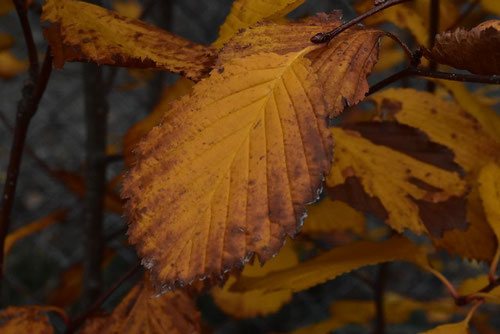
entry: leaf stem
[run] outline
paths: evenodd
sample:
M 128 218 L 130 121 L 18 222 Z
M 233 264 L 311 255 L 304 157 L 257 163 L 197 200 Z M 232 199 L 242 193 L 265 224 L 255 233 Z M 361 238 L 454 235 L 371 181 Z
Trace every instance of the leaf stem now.
M 327 43 L 337 35 L 349 28 L 359 23 L 365 19 L 379 12 L 388 8 L 412 0 L 389 0 L 381 4 L 372 8 L 366 12 L 345 23 L 334 29 L 328 32 L 322 32 L 315 35 L 311 38 L 311 42 L 317 44 Z
M 22 97 L 18 104 L 14 129 L 13 139 L 10 152 L 6 176 L 6 181 L 4 185 L 0 209 L 0 278 L 2 277 L 4 260 L 4 243 L 10 226 L 11 216 L 22 158 L 27 134 L 30 122 L 38 109 L 39 104 L 45 90 L 52 71 L 52 58 L 50 48 L 48 46 L 46 53 L 44 62 L 40 73 L 32 73 L 31 79 L 26 82 L 22 91 Z M 32 65 L 35 69 L 38 65 Z M 16 9 L 20 6 L 16 5 Z
M 494 75 L 491 76 L 461 73 L 455 73 L 436 71 L 419 67 L 410 66 L 384 79 L 372 86 L 366 96 L 368 96 L 405 77 L 412 76 L 440 79 L 454 81 L 467 82 L 491 84 L 500 84 L 500 75 Z

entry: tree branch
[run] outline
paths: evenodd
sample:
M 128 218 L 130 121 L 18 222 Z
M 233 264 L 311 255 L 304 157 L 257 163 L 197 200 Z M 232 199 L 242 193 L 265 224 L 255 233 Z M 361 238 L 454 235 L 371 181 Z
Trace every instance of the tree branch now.
M 490 76 L 461 73 L 455 73 L 435 71 L 428 69 L 410 66 L 384 79 L 370 87 L 369 91 L 366 96 L 368 96 L 405 77 L 412 76 L 431 78 L 455 81 L 466 82 L 493 84 L 500 84 L 500 75 L 494 75 Z
M 378 275 L 374 287 L 375 296 L 374 297 L 376 313 L 374 330 L 373 334 L 384 334 L 386 325 L 384 304 L 385 288 L 387 280 L 388 273 L 389 263 L 382 263 L 379 267 Z
M 337 35 L 351 27 L 359 23 L 365 19 L 379 12 L 388 8 L 412 0 L 388 0 L 383 3 L 379 5 L 374 7 L 366 12 L 343 24 L 329 32 L 322 32 L 315 35 L 311 38 L 311 42 L 316 44 L 327 43 Z
M 13 3 L 14 3 L 17 14 L 20 21 L 26 46 L 27 49 L 30 67 L 29 66 L 30 79 L 35 82 L 39 72 L 38 52 L 35 45 L 31 28 L 28 17 L 27 5 L 27 1 L 21 0 L 14 0 Z
M 0 215 L 0 279 L 3 273 L 4 247 L 5 240 L 10 226 L 11 216 L 22 158 L 27 134 L 30 122 L 37 110 L 40 101 L 46 88 L 52 69 L 52 58 L 50 48 L 47 48 L 44 62 L 40 73 L 31 73 L 31 79 L 25 83 L 22 93 L 22 97 L 18 104 L 14 129 L 14 133 L 10 153 L 6 179 L 1 200 Z M 38 68 L 36 64 L 30 68 Z M 16 9 L 18 8 L 16 1 Z
M 430 22 L 428 36 L 428 47 L 430 51 L 435 43 L 436 36 L 439 30 L 440 18 L 440 0 L 431 0 L 429 8 L 429 14 Z M 432 81 L 427 81 L 427 91 L 431 92 L 435 92 L 435 83 Z M 438 64 L 434 60 L 430 60 L 429 67 L 430 71 L 436 71 Z

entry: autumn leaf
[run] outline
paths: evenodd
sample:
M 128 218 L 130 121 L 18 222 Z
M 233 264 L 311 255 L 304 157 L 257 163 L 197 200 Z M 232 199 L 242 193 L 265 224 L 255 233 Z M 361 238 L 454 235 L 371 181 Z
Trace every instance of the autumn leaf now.
M 140 68 L 155 68 L 181 74 L 195 80 L 205 75 L 211 66 L 214 59 L 214 54 L 211 48 L 195 44 L 187 40 L 154 27 L 137 20 L 128 18 L 94 5 L 84 2 L 69 0 L 47 0 L 43 8 L 42 20 L 49 23 L 48 27 L 43 32 L 52 47 L 55 67 L 61 68 L 65 61 L 90 61 L 100 64 Z
M 494 163 L 490 163 L 481 169 L 479 176 L 479 192 L 486 217 L 497 238 L 497 250 L 493 262 L 492 268 L 495 270 L 500 259 L 500 185 L 500 166 Z
M 466 30 L 459 28 L 450 32 L 445 32 L 437 35 L 435 43 L 432 49 L 428 52 L 424 52 L 425 56 L 440 63 L 452 66 L 460 69 L 464 69 L 476 74 L 493 75 L 500 74 L 500 20 L 491 20 L 482 23 L 470 30 Z
M 183 291 L 170 292 L 159 297 L 155 296 L 155 293 L 146 278 L 135 285 L 132 289 L 122 300 L 109 316 L 91 318 L 85 324 L 80 333 L 85 334 L 138 333 L 159 334 L 170 333 L 175 334 L 196 333 L 200 333 L 200 315 L 193 300 Z
M 421 130 L 428 135 L 431 140 L 453 150 L 456 162 L 468 172 L 478 171 L 486 163 L 500 159 L 500 144 L 491 137 L 482 125 L 473 115 L 462 109 L 454 102 L 437 97 L 432 94 L 411 89 L 387 89 L 370 97 L 377 105 L 380 116 L 385 120 L 393 120 Z M 391 106 L 390 110 L 384 106 Z M 434 120 L 429 123 L 429 119 Z
M 214 44 L 215 47 L 220 47 L 241 29 L 246 28 L 258 22 L 265 20 L 274 20 L 279 19 L 287 14 L 302 4 L 305 0 L 276 0 L 272 1 L 266 0 L 237 0 L 233 2 L 230 12 L 223 23 L 220 27 L 218 40 Z
M 15 307 L 11 306 L 0 311 L 0 332 L 4 334 L 16 334 L 20 333 L 41 334 L 50 334 L 55 332 L 50 322 L 46 312 L 57 312 L 61 317 L 65 318 L 64 312 L 56 307 L 44 306 L 35 306 Z
M 243 318 L 259 316 L 271 314 L 279 310 L 283 305 L 291 300 L 292 296 L 291 291 L 283 291 L 267 293 L 259 290 L 254 290 L 246 292 L 234 292 L 230 291 L 232 285 L 236 282 L 237 278 L 232 275 L 222 288 L 216 287 L 212 289 L 212 295 L 216 304 L 226 313 L 238 318 Z M 256 261 L 245 266 L 241 275 L 243 277 L 261 277 L 271 272 L 292 267 L 298 263 L 298 259 L 290 240 L 281 250 L 277 256 L 266 263 L 262 266 Z
M 310 52 L 306 57 L 311 60 L 312 66 L 318 77 L 324 92 L 324 98 L 327 104 L 328 112 L 331 117 L 339 115 L 348 106 L 352 106 L 364 99 L 369 87 L 366 78 L 373 68 L 378 59 L 378 48 L 379 40 L 383 34 L 381 31 L 372 29 L 361 29 L 353 28 L 344 32 L 329 42 L 328 47 L 318 48 Z M 341 24 L 339 13 L 335 12 L 329 15 L 321 14 L 298 22 L 285 24 L 267 23 L 258 24 L 237 35 L 228 43 L 219 56 L 219 61 L 223 62 L 233 58 L 244 56 L 259 52 L 276 52 L 281 54 L 290 50 L 307 47 L 311 36 L 319 32 L 333 29 Z
M 314 233 L 312 234 L 336 231 L 350 231 L 354 233 L 361 234 L 365 228 L 365 216 L 345 203 L 341 201 L 333 201 L 327 197 L 318 202 L 308 207 L 308 215 L 304 223 L 302 233 Z
M 285 235 L 295 235 L 305 210 L 304 204 L 315 199 L 323 175 L 327 171 L 331 154 L 331 138 L 326 128 L 326 116 L 323 103 L 308 61 L 302 57 L 305 51 L 279 55 L 270 53 L 238 58 L 225 63 L 223 71 L 214 70 L 209 78 L 195 86 L 192 94 L 176 102 L 159 127 L 154 128 L 137 149 L 140 160 L 124 182 L 123 195 L 129 198 L 127 210 L 132 222 L 129 232 L 131 242 L 136 245 L 147 267 L 152 268 L 155 280 L 169 286 L 189 282 L 196 278 L 218 276 L 226 270 L 249 260 L 252 253 L 256 252 L 263 261 L 272 257 L 282 245 Z M 162 251 L 162 247 L 169 247 L 169 252 Z M 163 206 L 155 205 L 159 200 Z
M 337 196 L 344 192 L 342 185 L 346 184 L 348 188 L 353 189 L 353 182 L 360 184 L 363 190 L 370 198 L 372 204 L 368 207 L 369 211 L 379 212 L 390 226 L 400 232 L 407 228 L 417 233 L 428 231 L 421 218 L 424 202 L 437 203 L 445 201 L 454 196 L 462 195 L 466 186 L 457 173 L 442 169 L 381 145 L 377 145 L 361 136 L 358 132 L 339 128 L 332 128 L 333 135 L 336 140 L 336 155 L 332 169 L 327 178 L 327 184 L 330 195 L 337 199 L 348 200 Z
M 477 309 L 481 304 L 480 302 L 473 305 L 470 310 L 465 319 L 459 322 L 450 324 L 441 325 L 431 330 L 425 332 L 424 334 L 468 334 L 470 333 L 469 328 L 469 324 L 472 317 Z
M 241 277 L 233 286 L 233 291 L 246 291 L 259 290 L 271 292 L 276 291 L 290 291 L 297 292 L 325 282 L 338 276 L 359 268 L 384 262 L 397 261 L 406 261 L 414 263 L 425 268 L 429 267 L 425 252 L 412 242 L 404 237 L 394 237 L 383 242 L 359 241 L 343 246 L 337 247 L 318 256 L 290 268 L 272 272 L 263 277 Z
M 23 226 L 8 234 L 5 240 L 4 249 L 4 253 L 8 254 L 11 249 L 16 242 L 43 229 L 64 219 L 67 214 L 67 210 L 57 210 L 37 220 Z

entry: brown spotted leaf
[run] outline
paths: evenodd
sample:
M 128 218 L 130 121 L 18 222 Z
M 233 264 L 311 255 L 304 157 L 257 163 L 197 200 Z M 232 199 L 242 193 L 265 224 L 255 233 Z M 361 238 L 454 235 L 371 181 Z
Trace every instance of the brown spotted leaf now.
M 159 127 L 154 128 L 138 146 L 138 163 L 124 181 L 123 196 L 129 198 L 127 212 L 131 222 L 129 232 L 131 242 L 136 246 L 145 266 L 152 269 L 154 280 L 169 287 L 208 277 L 218 279 L 224 272 L 249 260 L 253 253 L 257 253 L 261 260 L 268 260 L 281 248 L 286 235 L 295 235 L 305 212 L 305 204 L 316 199 L 318 189 L 329 167 L 332 150 L 331 136 L 326 127 L 326 112 L 310 62 L 302 56 L 311 49 L 283 54 L 265 53 L 229 60 L 222 70 L 214 70 L 209 78 L 197 84 L 190 95 L 175 102 Z
M 324 96 L 330 116 L 335 116 L 341 113 L 346 106 L 351 106 L 361 101 L 365 96 L 369 88 L 366 78 L 377 62 L 379 40 L 383 33 L 379 30 L 354 28 L 342 33 L 329 42 L 327 47 L 318 48 L 306 55 L 311 61 L 324 91 Z M 341 24 L 339 12 L 331 14 L 320 14 L 296 23 L 280 24 L 267 22 L 256 25 L 235 36 L 223 49 L 219 59 L 223 61 L 233 58 L 247 55 L 257 52 L 271 52 L 284 53 L 291 50 L 308 46 L 310 37 L 319 32 L 333 29 Z
M 476 74 L 491 75 L 496 75 L 500 74 L 500 20 L 489 20 L 469 30 L 459 28 L 451 32 L 445 32 L 437 35 L 434 47 L 430 51 L 424 53 L 427 57 L 440 63 L 452 66 L 459 69 L 464 69 Z
M 148 281 L 144 279 L 135 286 L 131 290 L 109 316 L 90 318 L 85 324 L 81 332 L 83 334 L 113 334 L 117 333 L 130 334 L 140 333 L 157 334 L 171 333 L 172 334 L 195 334 L 201 332 L 200 324 L 201 320 L 194 301 L 183 291 L 170 292 L 159 297 L 155 296 L 155 292 Z
M 196 44 L 177 36 L 134 19 L 128 18 L 89 3 L 71 0 L 48 0 L 43 7 L 42 20 L 49 24 L 44 33 L 52 48 L 55 66 L 62 67 L 65 61 L 89 61 L 100 64 L 140 68 L 155 68 L 182 74 L 187 77 L 195 80 L 205 75 L 211 66 L 214 59 L 214 54 L 211 48 Z
M 365 209 L 377 213 L 384 218 L 389 225 L 399 231 L 403 231 L 406 227 L 416 233 L 420 233 L 428 230 L 422 220 L 422 210 L 418 202 L 441 203 L 453 197 L 462 195 L 465 190 L 465 185 L 458 174 L 421 161 L 382 145 L 378 145 L 363 137 L 359 132 L 347 129 L 334 128 L 333 133 L 336 143 L 336 151 L 335 160 L 330 174 L 327 179 L 330 194 L 334 199 L 347 200 L 354 207 L 361 210 Z M 363 200 L 363 204 L 350 201 L 348 199 Z M 352 193 L 350 198 L 344 197 Z M 339 186 L 341 190 L 335 191 Z

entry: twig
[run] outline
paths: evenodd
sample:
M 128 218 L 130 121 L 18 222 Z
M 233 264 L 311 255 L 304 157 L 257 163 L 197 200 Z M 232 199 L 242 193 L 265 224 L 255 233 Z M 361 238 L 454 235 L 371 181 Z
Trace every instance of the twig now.
M 374 330 L 374 334 L 384 334 L 386 325 L 384 304 L 385 288 L 387 280 L 388 273 L 389 263 L 382 263 L 379 267 L 378 275 L 375 284 L 375 288 L 374 290 L 375 294 L 374 298 L 376 313 Z
M 22 0 L 14 0 L 13 2 L 15 6 L 18 17 L 20 21 L 23 32 L 25 42 L 27 49 L 29 61 L 29 67 L 30 79 L 35 82 L 39 72 L 38 52 L 34 42 L 32 31 L 29 21 L 28 17 L 27 6 L 27 2 Z
M 454 73 L 435 71 L 423 68 L 410 66 L 384 79 L 372 86 L 371 86 L 367 95 L 368 96 L 393 83 L 405 77 L 412 76 L 431 78 L 454 81 L 467 82 L 491 84 L 500 84 L 500 75 L 494 75 L 490 76 L 460 73 Z
M 403 50 L 411 65 L 417 66 L 420 62 L 420 58 L 418 58 L 418 62 L 414 62 L 416 61 L 415 55 L 403 41 L 397 36 L 391 33 L 392 32 L 385 31 L 384 34 L 388 37 L 395 41 Z
M 141 264 L 137 264 L 122 276 L 105 292 L 98 297 L 84 313 L 73 320 L 68 327 L 65 334 L 70 334 L 75 332 L 85 321 L 88 318 L 93 315 L 110 296 L 125 282 L 137 273 L 141 267 Z
M 315 35 L 311 38 L 311 42 L 316 44 L 327 43 L 337 35 L 349 28 L 357 24 L 367 18 L 379 12 L 388 8 L 412 0 L 389 0 L 379 5 L 374 7 L 366 12 L 343 24 L 329 32 L 322 32 Z
M 430 20 L 428 42 L 428 47 L 430 51 L 435 43 L 436 36 L 439 30 L 440 18 L 440 0 L 431 0 L 430 4 L 429 13 Z M 427 81 L 427 92 L 434 92 L 436 87 L 434 81 Z M 438 66 L 437 62 L 431 59 L 429 65 L 429 70 L 436 71 Z
M 106 187 L 106 169 L 107 165 L 105 161 L 106 153 L 107 122 L 108 106 L 106 98 L 102 68 L 94 64 L 83 64 L 83 74 L 85 101 L 85 116 L 86 138 L 85 150 L 86 158 L 85 181 L 85 191 L 84 244 L 85 250 L 84 273 L 84 290 L 83 294 L 84 304 L 89 304 L 99 295 L 101 287 L 101 262 L 103 247 L 102 227 L 104 214 L 104 199 Z
M 13 139 L 10 152 L 6 181 L 4 185 L 3 194 L 1 199 L 0 216 L 0 279 L 3 272 L 4 248 L 4 244 L 10 225 L 11 216 L 22 158 L 27 134 L 30 122 L 37 110 L 40 101 L 46 88 L 52 69 L 52 58 L 50 48 L 47 48 L 44 62 L 40 73 L 33 73 L 30 80 L 26 82 L 22 93 L 22 97 L 18 104 Z

